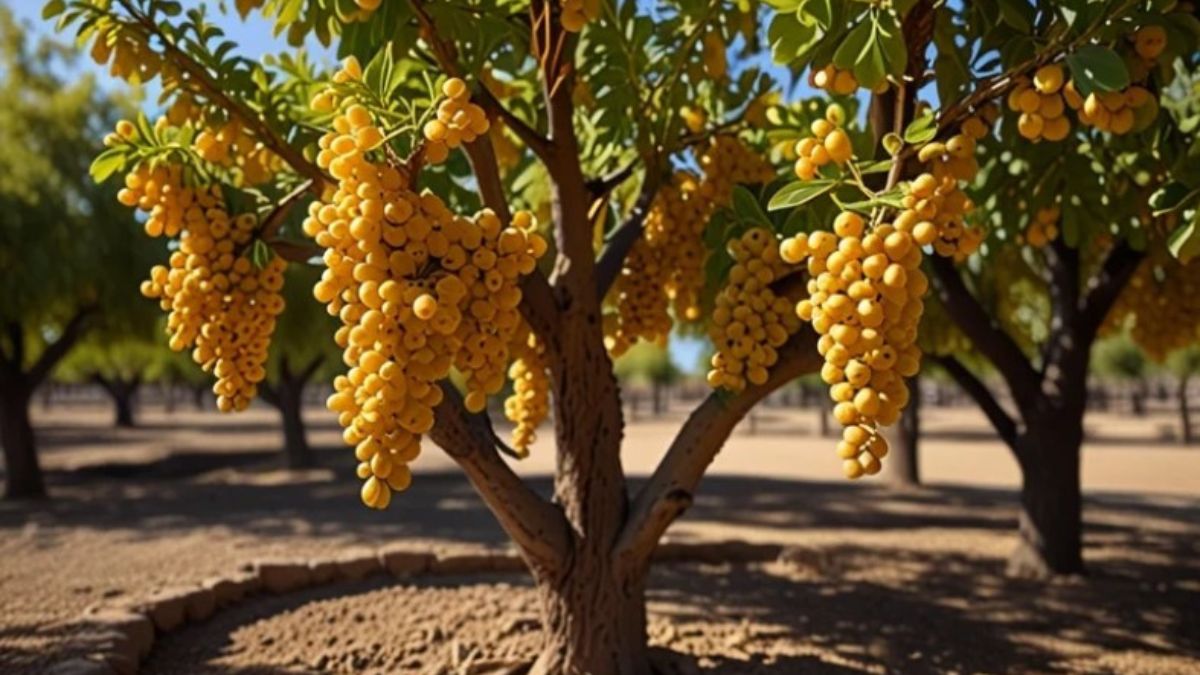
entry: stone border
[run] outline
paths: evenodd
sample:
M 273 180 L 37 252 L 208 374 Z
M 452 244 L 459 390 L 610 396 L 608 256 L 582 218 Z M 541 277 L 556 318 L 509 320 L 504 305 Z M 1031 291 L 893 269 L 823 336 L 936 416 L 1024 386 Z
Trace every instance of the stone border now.
M 282 595 L 305 589 L 335 583 L 355 582 L 387 572 L 397 579 L 490 573 L 511 573 L 528 571 L 524 561 L 514 549 L 461 550 L 433 553 L 395 544 L 376 551 L 349 552 L 330 559 L 264 559 L 244 566 L 228 577 L 211 577 L 194 586 L 182 586 L 161 590 L 142 600 L 113 605 L 101 604 L 87 609 L 76 623 L 82 634 L 66 648 L 84 654 L 51 667 L 46 675 L 135 675 L 152 650 L 156 636 L 178 630 L 188 623 L 204 621 L 218 611 L 259 593 Z M 706 563 L 710 564 L 772 562 L 787 554 L 782 545 L 756 544 L 739 540 L 696 543 L 663 541 L 656 549 L 653 560 L 659 564 Z

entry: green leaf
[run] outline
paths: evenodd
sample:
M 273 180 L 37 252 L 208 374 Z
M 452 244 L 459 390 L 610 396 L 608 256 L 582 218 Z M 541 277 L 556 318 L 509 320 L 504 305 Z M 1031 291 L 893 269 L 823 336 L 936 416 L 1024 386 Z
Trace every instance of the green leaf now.
M 769 218 L 762 209 L 756 197 L 747 188 L 740 186 L 735 186 L 732 197 L 734 213 L 738 216 L 739 220 L 751 222 L 771 228 L 772 224 Z
M 66 8 L 66 4 L 64 0 L 49 0 L 44 6 L 42 10 L 42 19 L 47 20 L 51 19 L 63 13 Z
M 937 128 L 932 109 L 921 116 L 913 120 L 905 130 L 903 138 L 906 143 L 914 145 L 922 144 L 932 140 L 937 136 Z
M 1019 32 L 1028 34 L 1032 31 L 1031 17 L 1034 8 L 1025 0 L 998 0 L 1001 19 Z
M 1066 61 L 1081 95 L 1086 96 L 1097 91 L 1106 92 L 1119 91 L 1129 86 L 1130 76 L 1123 60 L 1110 48 L 1098 45 L 1085 45 L 1066 57 Z
M 862 51 L 858 56 L 854 64 L 853 72 L 860 85 L 869 89 L 873 89 L 883 81 L 887 71 L 887 61 L 878 26 L 872 19 L 869 38 Z
M 96 183 L 101 183 L 115 172 L 123 168 L 126 162 L 126 154 L 124 148 L 111 148 L 99 154 L 94 160 L 89 168 L 89 172 L 91 176 Z
M 253 244 L 250 251 L 250 260 L 257 269 L 264 269 L 274 256 L 272 249 L 262 239 L 256 239 Z
M 1200 254 L 1200 213 L 1192 221 L 1177 228 L 1171 235 L 1168 241 L 1168 247 L 1172 255 L 1179 259 L 1182 263 L 1186 264 L 1193 258 Z
M 824 179 L 792 182 L 782 188 L 773 196 L 768 205 L 768 209 L 772 211 L 796 207 L 811 201 L 830 191 L 837 185 L 836 181 Z
M 1200 189 L 1190 190 L 1182 183 L 1176 181 L 1168 184 L 1159 189 L 1150 196 L 1149 203 L 1154 210 L 1152 214 L 1156 217 L 1176 211 L 1184 207 L 1191 201 L 1200 195 Z
M 842 42 L 833 56 L 833 65 L 842 70 L 853 70 L 866 48 L 873 35 L 873 24 L 868 21 L 862 21 L 852 29 Z

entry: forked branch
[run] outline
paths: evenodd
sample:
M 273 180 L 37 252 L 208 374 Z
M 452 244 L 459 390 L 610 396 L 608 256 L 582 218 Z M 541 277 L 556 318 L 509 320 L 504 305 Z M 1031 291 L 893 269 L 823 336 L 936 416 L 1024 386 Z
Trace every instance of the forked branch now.
M 933 355 L 932 360 L 940 365 L 955 381 L 981 408 L 1002 440 L 1012 448 L 1016 448 L 1017 423 L 999 403 L 985 384 L 956 358 L 950 355 Z
M 760 386 L 751 385 L 738 394 L 714 391 L 689 416 L 650 479 L 637 494 L 614 551 L 618 564 L 631 573 L 645 566 L 656 544 L 671 523 L 691 505 L 694 494 L 705 472 L 740 420 L 757 404 L 772 392 L 798 377 L 818 370 L 823 360 L 816 347 L 817 335 L 806 325 L 779 350 L 779 360 L 771 370 L 768 381 Z
M 516 542 L 530 563 L 547 568 L 555 568 L 568 549 L 568 526 L 561 510 L 532 490 L 499 455 L 489 423 L 483 416 L 468 414 L 457 388 L 442 380 L 443 400 L 435 409 L 436 424 L 429 435 L 462 469 L 473 486 L 509 536 Z

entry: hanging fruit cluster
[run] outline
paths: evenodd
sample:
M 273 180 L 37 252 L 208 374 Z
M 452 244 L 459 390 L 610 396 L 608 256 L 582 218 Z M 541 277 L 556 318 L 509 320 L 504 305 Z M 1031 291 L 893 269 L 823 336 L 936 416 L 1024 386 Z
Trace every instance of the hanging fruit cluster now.
M 802 181 L 811 180 L 818 175 L 820 169 L 830 163 L 842 167 L 852 158 L 853 150 L 849 135 L 840 127 L 844 122 L 844 112 L 840 106 L 832 105 L 827 108 L 824 118 L 814 120 L 811 125 L 812 136 L 801 139 L 795 146 L 796 159 L 794 166 L 794 174 Z
M 777 351 L 800 327 L 793 309 L 792 302 L 772 289 L 772 283 L 784 277 L 790 270 L 781 257 L 775 236 L 765 228 L 757 227 L 746 231 L 742 236 L 729 242 L 728 251 L 734 261 L 725 285 L 716 298 L 709 333 L 716 350 L 707 377 L 710 386 L 737 392 L 745 388 L 746 384 L 761 385 L 766 383 L 770 368 L 778 361 Z
M 125 176 L 125 186 L 118 194 L 119 202 L 147 213 L 145 232 L 150 236 L 179 237 L 179 248 L 171 253 L 167 266 L 155 266 L 140 289 L 146 297 L 158 299 L 163 310 L 168 312 L 167 329 L 170 347 L 178 352 L 191 347 L 193 361 L 218 378 L 213 388 L 220 411 L 244 410 L 255 397 L 258 385 L 265 376 L 264 364 L 277 317 L 285 305 L 280 294 L 286 262 L 274 257 L 259 269 L 246 255 L 257 230 L 258 220 L 254 214 L 230 215 L 220 186 L 187 186 L 182 166 L 162 163 L 152 168 L 143 162 Z M 119 135 L 130 137 L 134 126 L 125 120 L 117 125 Z
M 513 394 L 505 400 L 505 417 L 515 425 L 512 432 L 512 446 L 520 457 L 527 456 L 531 445 L 536 441 L 536 429 L 547 417 L 549 410 L 549 380 L 544 359 L 544 348 L 528 328 L 517 334 L 513 342 L 512 353 L 514 359 L 508 374 L 513 383 Z
M 1200 263 L 1195 259 L 1185 264 L 1166 253 L 1163 247 L 1155 247 L 1156 253 L 1143 260 L 1107 316 L 1104 332 L 1114 333 L 1128 326 L 1132 338 L 1154 361 L 1162 362 L 1173 351 L 1195 345 L 1200 339 Z
M 915 343 L 928 282 L 920 268 L 922 256 L 917 230 L 929 244 L 935 227 L 927 221 L 913 222 L 908 208 L 897 216 L 895 224 L 879 223 L 867 232 L 861 215 L 843 211 L 834 222 L 833 232 L 818 231 L 789 238 L 781 244 L 781 255 L 787 263 L 808 263 L 808 297 L 796 304 L 795 312 L 802 320 L 810 322 L 820 336 L 818 347 L 825 360 L 821 373 L 835 403 L 834 418 L 846 428 L 837 452 L 844 461 L 844 473 L 851 478 L 877 473 L 888 446 L 877 428 L 895 423 L 909 396 L 904 380 L 919 371 L 920 352 Z
M 1057 238 L 1059 233 L 1058 223 L 1060 216 L 1060 210 L 1056 205 L 1037 209 L 1034 218 L 1029 224 L 1024 233 L 1024 239 L 1031 247 L 1042 248 Z
M 605 315 L 605 337 L 608 350 L 615 356 L 622 354 L 640 339 L 664 342 L 673 325 L 672 310 L 676 319 L 692 321 L 700 317 L 699 297 L 703 287 L 707 251 L 703 242 L 703 231 L 714 211 L 729 205 L 735 185 L 766 183 L 775 176 L 770 165 L 734 137 L 720 135 L 696 149 L 696 161 L 703 173 L 702 179 L 687 171 L 677 171 L 668 184 L 659 189 L 644 220 L 642 237 L 634 244 L 608 297 L 616 312 Z
M 421 436 L 433 428 L 433 408 L 443 399 L 442 382 L 454 365 L 466 376 L 468 410 L 481 411 L 488 396 L 502 389 L 511 341 L 521 328 L 519 278 L 532 272 L 546 245 L 528 214 L 517 214 L 508 228 L 487 209 L 471 219 L 453 214 L 435 194 L 412 192 L 409 175 L 374 155 L 384 136 L 365 107 L 347 99 L 333 121 L 333 130 L 321 137 L 317 164 L 337 180 L 336 192 L 311 206 L 303 228 L 324 250 L 326 269 L 313 294 L 344 322 L 335 337 L 350 371 L 336 379 L 328 407 L 338 414 L 346 442 L 355 447 L 364 503 L 373 508 L 386 509 L 392 492 L 405 489 L 412 480 L 408 465 L 419 453 Z M 451 88 L 448 94 L 454 101 L 458 89 Z
M 1064 72 L 1059 64 L 1049 64 L 1038 69 L 1034 75 L 1032 83 L 1024 79 L 1009 93 L 1008 106 L 1012 111 L 1021 113 L 1018 119 L 1018 132 L 1026 139 L 1036 141 L 1044 139 L 1048 141 L 1061 141 L 1069 135 L 1071 127 L 1069 119 L 1065 117 L 1066 103 L 1063 96 L 1074 92 L 1073 86 L 1064 91 Z
M 438 164 L 446 160 L 450 151 L 465 143 L 469 143 L 489 130 L 489 121 L 483 109 L 469 100 L 469 90 L 465 82 L 458 78 L 450 78 L 443 83 L 442 92 L 446 98 L 438 105 L 437 118 L 426 123 L 423 130 L 425 140 L 424 159 L 431 164 Z
M 967 118 L 962 124 L 959 132 L 944 142 L 933 142 L 925 145 L 918 152 L 918 159 L 925 164 L 928 172 L 920 175 L 912 181 L 902 199 L 903 210 L 898 214 L 895 224 L 898 229 L 911 232 L 920 246 L 930 244 L 937 254 L 961 261 L 976 251 L 983 241 L 985 234 L 982 228 L 968 224 L 965 217 L 975 208 L 973 202 L 961 188 L 961 183 L 972 181 L 978 173 L 978 164 L 975 158 L 976 142 L 988 134 L 990 121 L 995 119 L 995 108 L 988 107 Z

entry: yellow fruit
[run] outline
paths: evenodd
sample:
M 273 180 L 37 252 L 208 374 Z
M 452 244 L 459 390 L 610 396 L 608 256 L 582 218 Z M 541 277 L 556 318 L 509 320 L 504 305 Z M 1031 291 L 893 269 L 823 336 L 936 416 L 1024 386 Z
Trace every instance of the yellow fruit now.
M 1040 67 L 1036 72 L 1033 79 L 1034 85 L 1038 92 L 1044 94 L 1052 94 L 1057 93 L 1064 83 L 1064 74 L 1061 66 L 1057 64 L 1051 64 Z

